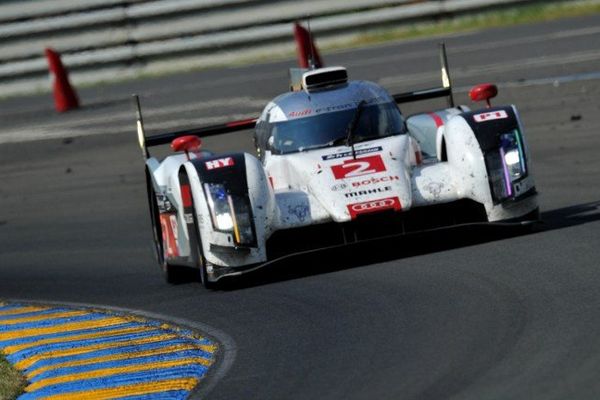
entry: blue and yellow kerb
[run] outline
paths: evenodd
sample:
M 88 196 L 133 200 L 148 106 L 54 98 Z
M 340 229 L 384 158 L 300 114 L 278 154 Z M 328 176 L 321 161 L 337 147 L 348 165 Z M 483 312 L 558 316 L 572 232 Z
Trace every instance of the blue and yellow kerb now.
M 119 399 L 136 400 L 167 399 L 184 399 L 205 375 L 213 362 L 217 347 L 215 343 L 192 332 L 160 322 L 104 311 L 19 304 L 8 304 L 0 302 L 0 350 L 13 365 L 24 374 L 29 383 L 19 400 L 48 399 Z

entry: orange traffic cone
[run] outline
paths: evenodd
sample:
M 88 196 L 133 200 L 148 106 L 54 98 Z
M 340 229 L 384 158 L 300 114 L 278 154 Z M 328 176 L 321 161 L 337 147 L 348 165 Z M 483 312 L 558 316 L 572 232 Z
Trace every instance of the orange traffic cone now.
M 53 92 L 56 110 L 59 112 L 63 112 L 80 107 L 79 106 L 79 100 L 75 91 L 69 81 L 67 71 L 63 65 L 60 58 L 60 54 L 50 48 L 46 48 L 45 53 L 49 66 L 50 73 L 53 77 Z
M 317 48 L 309 31 L 296 22 L 294 25 L 294 35 L 297 46 L 298 61 L 301 68 L 307 68 L 311 67 L 320 68 L 324 66 Z

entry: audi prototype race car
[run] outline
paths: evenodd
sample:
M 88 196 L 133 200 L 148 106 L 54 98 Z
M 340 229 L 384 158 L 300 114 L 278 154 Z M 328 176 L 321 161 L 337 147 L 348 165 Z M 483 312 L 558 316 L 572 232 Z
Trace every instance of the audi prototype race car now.
M 490 99 L 498 93 L 493 84 L 476 85 L 469 94 L 473 100 L 486 102 L 485 108 L 476 110 L 454 105 L 444 46 L 440 45 L 442 87 L 393 95 L 373 82 L 348 80 L 346 68 L 337 67 L 292 71 L 292 90 L 273 99 L 258 118 L 202 128 L 146 137 L 138 98 L 138 135 L 145 160 L 149 204 L 157 258 L 169 281 L 177 280 L 182 267 L 197 267 L 202 283 L 207 286 L 225 276 L 237 275 L 291 254 L 457 224 L 509 222 L 524 224 L 538 219 L 537 193 L 531 172 L 530 157 L 516 106 L 491 107 Z M 201 137 L 253 128 L 257 155 L 242 153 L 214 154 L 201 148 Z M 446 96 L 449 108 L 404 117 L 397 104 Z M 175 153 L 161 160 L 150 156 L 148 147 L 170 143 Z

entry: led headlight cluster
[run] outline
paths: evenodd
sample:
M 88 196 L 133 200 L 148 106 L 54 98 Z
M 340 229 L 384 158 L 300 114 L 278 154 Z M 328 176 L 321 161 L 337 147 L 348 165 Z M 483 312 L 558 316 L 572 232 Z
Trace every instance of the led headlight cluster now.
M 251 211 L 247 197 L 228 193 L 224 185 L 216 183 L 205 183 L 204 188 L 210 212 L 213 225 L 216 230 L 233 234 L 236 245 L 252 245 L 255 241 L 255 237 L 252 222 Z
M 514 184 L 527 176 L 527 165 L 523 142 L 521 134 L 517 128 L 510 132 L 500 135 L 500 146 L 497 150 L 491 151 L 486 154 L 486 163 L 488 168 L 490 181 L 493 190 L 493 194 L 496 201 L 502 201 L 515 196 Z

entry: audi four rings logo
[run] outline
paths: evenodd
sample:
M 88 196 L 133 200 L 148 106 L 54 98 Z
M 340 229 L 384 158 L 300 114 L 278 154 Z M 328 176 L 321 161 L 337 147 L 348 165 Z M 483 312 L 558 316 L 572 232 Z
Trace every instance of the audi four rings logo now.
M 386 209 L 393 209 L 397 211 L 401 210 L 401 204 L 398 197 L 392 197 L 388 198 L 381 199 L 358 203 L 348 205 L 349 214 L 353 220 L 358 214 L 367 213 L 373 212 Z
M 343 183 L 338 183 L 340 184 L 336 184 L 330 187 L 332 191 L 336 191 L 343 190 L 347 188 L 347 184 Z
M 371 202 L 355 204 L 351 205 L 352 210 L 356 212 L 366 211 L 366 210 L 383 208 L 390 207 L 394 205 L 394 201 L 391 199 L 382 199 L 384 200 L 371 201 Z

